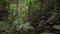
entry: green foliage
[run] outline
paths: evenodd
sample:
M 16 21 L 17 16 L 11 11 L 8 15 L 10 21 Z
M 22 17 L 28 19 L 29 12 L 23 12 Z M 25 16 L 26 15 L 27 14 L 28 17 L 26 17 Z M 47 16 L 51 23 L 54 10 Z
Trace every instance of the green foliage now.
M 53 27 L 56 29 L 60 30 L 60 25 L 54 25 Z
M 33 27 L 29 24 L 31 23 L 27 23 L 17 26 L 18 30 L 21 30 L 25 31 L 33 29 Z
M 44 33 L 40 33 L 43 34 L 54 34 L 52 33 L 42 32 Z
M 56 34 L 59 34 L 60 31 L 60 9 L 59 6 L 60 6 L 60 3 L 59 0 L 0 0 L 0 33 L 3 34 L 3 31 L 4 31 L 4 34 L 6 34 L 6 31 L 8 34 L 16 34 L 17 33 L 18 34 L 19 33 L 19 34 L 55 34 L 56 33 Z M 52 32 L 52 33 L 49 33 L 49 32 Z M 56 32 L 56 31 L 58 31 Z M 58 33 L 57 33 L 58 32 Z

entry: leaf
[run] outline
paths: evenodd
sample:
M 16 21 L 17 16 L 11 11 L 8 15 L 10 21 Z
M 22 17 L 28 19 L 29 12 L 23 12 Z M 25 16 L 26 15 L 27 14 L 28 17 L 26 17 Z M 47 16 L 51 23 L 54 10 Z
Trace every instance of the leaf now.
M 40 34 L 52 34 L 54 33 L 43 32 L 43 33 Z
M 17 25 L 18 30 L 22 30 L 21 29 L 25 30 L 25 31 L 29 29 L 33 29 L 33 27 L 29 24 L 31 23 L 24 23 L 26 24 L 22 24 L 18 26 Z
M 60 30 L 60 25 L 54 25 L 53 28 Z

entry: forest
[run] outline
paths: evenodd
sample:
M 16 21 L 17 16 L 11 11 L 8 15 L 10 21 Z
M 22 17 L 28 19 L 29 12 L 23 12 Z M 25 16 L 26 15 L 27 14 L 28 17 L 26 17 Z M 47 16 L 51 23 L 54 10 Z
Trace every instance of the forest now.
M 60 0 L 0 0 L 0 34 L 60 34 Z

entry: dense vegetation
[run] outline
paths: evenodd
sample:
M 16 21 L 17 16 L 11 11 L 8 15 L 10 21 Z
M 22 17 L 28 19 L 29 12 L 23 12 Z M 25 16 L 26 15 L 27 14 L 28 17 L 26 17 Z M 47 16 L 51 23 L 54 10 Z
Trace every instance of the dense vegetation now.
M 0 0 L 0 34 L 60 34 L 60 1 L 58 0 Z

